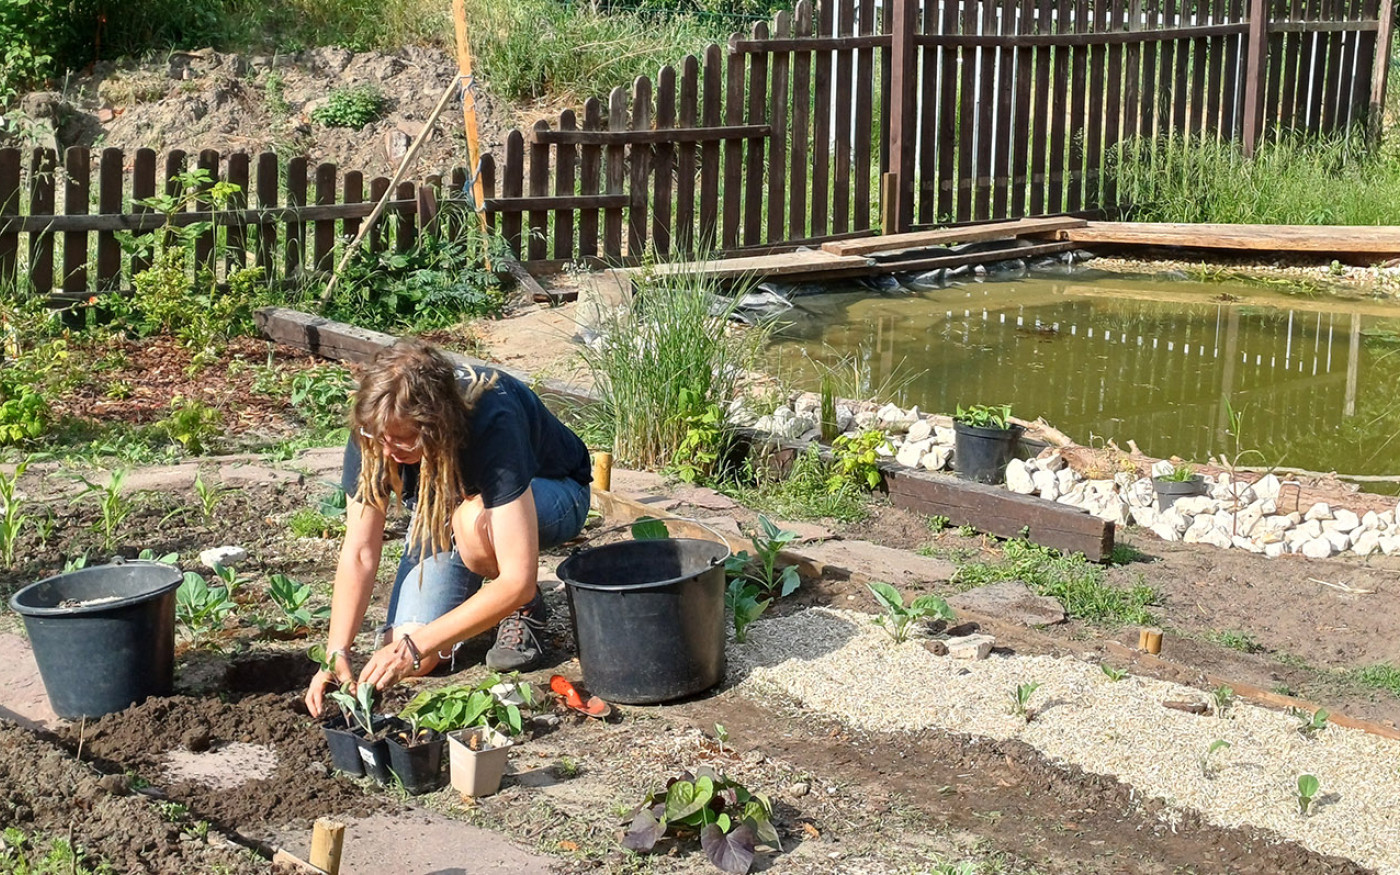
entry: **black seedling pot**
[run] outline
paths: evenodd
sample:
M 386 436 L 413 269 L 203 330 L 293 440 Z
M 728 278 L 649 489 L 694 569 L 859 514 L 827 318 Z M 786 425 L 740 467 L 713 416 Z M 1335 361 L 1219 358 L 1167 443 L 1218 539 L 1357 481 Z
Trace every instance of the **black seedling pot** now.
M 978 427 L 954 421 L 955 436 L 954 469 L 960 478 L 987 484 L 999 484 L 1005 481 L 1007 464 L 1016 456 L 1017 444 L 1025 429 L 1017 424 L 1005 429 Z
M 359 752 L 359 737 L 349 730 L 334 724 L 343 724 L 343 720 L 337 717 L 322 723 L 322 730 L 329 748 L 333 767 L 340 772 L 356 777 L 364 775 L 364 765 Z
M 403 786 L 406 792 L 415 795 L 433 791 L 441 786 L 443 755 L 446 744 L 446 738 L 434 730 L 420 730 L 417 742 L 410 745 L 404 738 L 412 730 L 405 730 L 391 734 L 387 741 L 390 770 Z
M 1207 486 L 1202 475 L 1197 474 L 1187 481 L 1162 480 L 1154 478 L 1153 485 L 1157 498 L 1159 512 L 1165 512 L 1173 507 L 1177 499 L 1190 496 L 1206 495 Z
M 374 718 L 372 725 L 374 730 L 372 738 L 367 738 L 359 731 L 354 732 L 358 750 L 358 755 L 363 764 L 363 774 L 374 779 L 377 783 L 384 784 L 390 783 L 391 777 L 387 736 L 398 728 L 398 721 L 393 717 L 382 716 Z

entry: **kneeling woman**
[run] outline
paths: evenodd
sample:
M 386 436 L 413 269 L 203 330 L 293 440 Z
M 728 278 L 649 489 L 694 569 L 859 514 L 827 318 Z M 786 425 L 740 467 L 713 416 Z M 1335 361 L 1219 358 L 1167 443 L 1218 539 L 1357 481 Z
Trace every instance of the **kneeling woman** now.
M 495 370 L 455 367 L 444 354 L 419 341 L 401 341 L 379 354 L 362 379 L 354 401 L 342 477 L 347 499 L 347 531 L 336 570 L 327 648 L 335 673 L 317 672 L 305 696 L 310 713 L 320 716 L 328 683 L 371 683 L 381 690 L 408 676 L 426 674 L 460 642 L 500 626 L 485 663 L 494 670 L 529 669 L 542 650 L 536 634 L 544 626 L 544 605 L 537 586 L 539 550 L 571 540 L 582 530 L 589 504 L 590 461 L 585 445 L 522 382 Z M 380 642 L 356 678 L 352 666 L 352 644 L 367 610 L 381 558 L 386 514 L 395 499 L 412 509 L 404 555 L 399 564 Z

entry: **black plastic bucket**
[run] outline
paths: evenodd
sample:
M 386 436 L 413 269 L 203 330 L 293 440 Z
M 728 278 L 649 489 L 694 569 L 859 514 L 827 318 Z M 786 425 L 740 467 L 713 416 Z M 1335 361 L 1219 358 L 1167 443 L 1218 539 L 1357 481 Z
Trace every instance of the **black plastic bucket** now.
M 630 704 L 662 703 L 709 689 L 721 681 L 725 670 L 724 562 L 730 552 L 724 544 L 702 539 L 669 538 L 627 541 L 582 550 L 562 562 L 556 573 L 567 585 L 584 684 L 590 693 L 607 701 Z
M 1198 474 L 1186 481 L 1165 480 L 1154 478 L 1153 485 L 1157 500 L 1159 512 L 1165 512 L 1173 507 L 1177 500 L 1184 497 L 1206 495 L 1208 488 L 1203 476 Z
M 23 588 L 10 599 L 10 607 L 23 618 L 53 711 L 63 718 L 98 717 L 143 701 L 149 696 L 169 695 L 173 685 L 175 594 L 184 576 L 178 568 L 156 562 L 132 561 L 91 567 L 51 577 Z
M 1014 458 L 1018 442 L 1025 429 L 1017 424 L 1006 429 L 988 428 L 968 425 L 954 421 L 955 435 L 954 469 L 961 478 L 988 484 L 1004 483 L 1007 464 Z

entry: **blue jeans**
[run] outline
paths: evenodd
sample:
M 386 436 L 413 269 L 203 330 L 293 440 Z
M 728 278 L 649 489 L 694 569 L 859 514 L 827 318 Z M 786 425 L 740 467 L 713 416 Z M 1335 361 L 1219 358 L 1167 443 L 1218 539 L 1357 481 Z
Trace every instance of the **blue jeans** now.
M 456 550 L 423 557 L 417 548 L 407 544 L 396 574 L 383 633 L 403 624 L 426 624 L 449 612 L 477 592 L 484 580 L 465 566 Z M 554 547 L 576 537 L 585 523 L 590 501 L 590 488 L 571 479 L 559 480 L 536 478 L 531 483 L 538 523 L 540 550 Z

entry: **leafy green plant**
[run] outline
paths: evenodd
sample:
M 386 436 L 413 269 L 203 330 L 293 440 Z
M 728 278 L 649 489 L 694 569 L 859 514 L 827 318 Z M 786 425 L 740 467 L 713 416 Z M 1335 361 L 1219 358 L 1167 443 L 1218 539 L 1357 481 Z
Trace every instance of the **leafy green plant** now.
M 196 455 L 203 454 L 213 440 L 223 434 L 223 418 L 218 410 L 210 407 L 197 399 L 190 399 L 176 395 L 171 402 L 171 414 L 159 424 L 169 437 L 184 447 L 187 452 Z
M 209 484 L 205 482 L 202 476 L 202 472 L 197 472 L 193 486 L 203 518 L 206 524 L 213 520 L 215 510 L 231 490 L 227 488 Z
M 1173 465 L 1171 472 L 1155 476 L 1153 479 L 1164 482 L 1190 482 L 1197 476 L 1193 467 L 1187 464 Z
M 1317 793 L 1320 788 L 1320 781 L 1315 775 L 1305 774 L 1298 777 L 1297 782 L 1297 792 L 1296 796 L 1301 816 L 1307 816 L 1314 802 Z
M 1313 738 L 1327 727 L 1330 714 L 1325 708 L 1319 708 L 1311 714 L 1304 714 L 1299 727 L 1299 731 L 1304 737 Z
M 749 580 L 737 577 L 730 580 L 725 591 L 725 605 L 733 617 L 736 641 L 742 643 L 746 641 L 747 627 L 761 616 L 772 603 L 772 597 L 760 599 L 761 592 L 757 586 Z
M 12 385 L 0 380 L 0 445 L 14 445 L 40 437 L 47 431 L 50 421 L 50 405 L 42 392 L 33 386 Z
M 298 373 L 291 381 L 290 402 L 302 419 L 319 430 L 326 431 L 344 426 L 346 421 L 346 410 L 353 385 L 349 370 L 333 365 L 321 365 Z
M 866 584 L 885 613 L 876 617 L 873 622 L 882 627 L 898 643 L 905 642 L 914 624 L 927 619 L 952 620 L 954 616 L 946 601 L 940 597 L 930 594 L 917 597 L 908 606 L 904 605 L 903 597 L 897 589 L 890 584 L 878 581 Z
M 1130 673 L 1125 669 L 1117 669 L 1105 663 L 1101 663 L 1100 667 L 1104 675 L 1112 682 L 1117 682 L 1122 680 Z
M 723 872 L 747 873 L 752 865 L 757 848 L 761 844 L 781 850 L 778 834 L 772 823 L 772 804 L 764 795 L 752 793 L 741 785 L 707 767 L 701 767 L 693 774 L 687 771 L 667 782 L 666 789 L 650 794 L 632 814 L 629 828 L 622 841 L 624 848 L 641 853 L 649 853 L 668 832 L 680 839 L 698 835 L 707 858 Z
M 882 476 L 878 467 L 879 455 L 876 450 L 888 446 L 888 439 L 884 432 L 877 429 L 869 429 L 854 436 L 840 435 L 832 442 L 833 470 L 828 482 L 828 489 L 834 492 L 847 483 L 855 483 L 870 491 L 880 486 Z
M 27 458 L 16 464 L 13 473 L 7 476 L 0 471 L 0 502 L 4 503 L 0 511 L 0 558 L 6 566 L 13 566 L 17 541 L 23 529 L 32 520 L 29 515 L 22 513 L 22 509 L 27 502 L 21 496 L 18 489 L 18 482 L 27 470 L 31 460 Z M 46 536 L 40 539 L 47 541 Z
M 1256 653 L 1263 649 L 1257 640 L 1249 632 L 1240 630 L 1223 630 L 1209 634 L 1210 639 L 1222 646 L 1245 653 Z
M 993 429 L 1006 429 L 1010 426 L 1011 414 L 1011 407 L 1007 405 L 994 406 L 980 405 L 972 405 L 967 408 L 958 405 L 953 416 L 954 421 L 968 426 Z
M 532 685 L 519 679 L 517 673 L 506 676 L 491 674 L 474 686 L 458 685 L 423 691 L 400 712 L 400 718 L 416 720 L 417 725 L 442 732 L 477 726 L 482 726 L 508 736 L 519 735 L 524 731 L 522 708 L 535 708 L 539 701 Z
M 781 529 L 769 520 L 766 515 L 759 514 L 759 531 L 749 536 L 755 552 L 752 557 L 746 550 L 731 555 L 726 561 L 726 573 L 729 578 L 748 581 L 757 586 L 756 595 L 787 597 L 800 586 L 801 578 L 795 565 L 778 566 L 779 555 L 786 545 L 798 537 L 795 531 Z
M 681 387 L 679 404 L 685 431 L 668 467 L 685 483 L 707 483 L 711 481 L 727 450 L 728 442 L 724 428 L 724 410 L 714 401 L 706 399 L 696 389 Z
M 1222 739 L 1216 739 L 1209 746 L 1200 759 L 1200 765 L 1203 776 L 1208 778 L 1212 776 L 1214 772 L 1212 760 L 1212 756 L 1217 750 L 1228 749 L 1232 746 L 1229 741 Z
M 950 517 L 943 515 L 933 515 L 927 519 L 927 526 L 930 532 L 935 533 L 941 532 L 949 527 L 951 523 Z
M 328 619 L 330 612 L 330 605 L 325 605 L 313 609 L 308 605 L 314 593 L 311 585 L 301 583 L 284 574 L 276 573 L 269 577 L 269 595 L 285 615 L 274 622 L 274 627 L 281 631 L 291 632 L 314 625 L 314 623 Z
M 1018 685 L 1012 692 L 1011 697 L 1012 701 L 1011 714 L 1022 717 L 1026 722 L 1030 722 L 1034 716 L 1034 712 L 1029 709 L 1029 703 L 1032 696 L 1041 686 L 1039 682 L 1029 682 Z
M 311 120 L 328 127 L 359 129 L 376 120 L 382 112 L 385 102 L 384 94 L 374 84 L 336 89 L 329 94 L 325 103 L 315 108 L 311 114 Z
M 227 617 L 238 607 L 225 586 L 210 586 L 204 577 L 196 572 L 185 572 L 182 582 L 176 593 L 176 619 L 185 630 L 188 638 L 196 642 L 204 642 L 222 628 Z
M 1212 700 L 1216 716 L 1221 718 L 1225 717 L 1233 704 L 1234 694 L 1234 690 L 1230 687 L 1226 685 L 1222 685 L 1212 690 Z
M 304 507 L 294 511 L 288 519 L 288 528 L 295 537 L 308 538 L 334 537 L 344 533 L 344 520 L 326 515 L 314 508 Z
M 115 544 L 118 531 L 127 518 L 136 510 L 137 502 L 134 492 L 131 496 L 123 494 L 122 487 L 128 472 L 124 469 L 118 468 L 112 470 L 106 484 L 97 484 L 80 474 L 75 477 L 86 487 L 73 498 L 74 503 L 86 499 L 98 505 L 99 517 L 92 529 L 103 536 L 103 551 L 110 551 Z
M 356 685 L 356 691 L 353 696 L 342 689 L 331 690 L 328 695 L 340 709 L 346 721 L 347 728 L 359 728 L 367 738 L 374 734 L 374 718 L 373 709 L 376 690 L 373 684 L 361 683 Z

